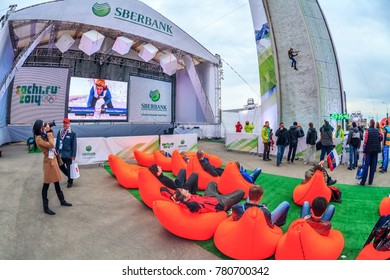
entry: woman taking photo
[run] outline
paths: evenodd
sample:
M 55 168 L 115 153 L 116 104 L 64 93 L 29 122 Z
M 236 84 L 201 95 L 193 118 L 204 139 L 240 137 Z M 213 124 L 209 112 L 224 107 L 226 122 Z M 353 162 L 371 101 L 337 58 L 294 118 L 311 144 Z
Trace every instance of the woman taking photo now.
M 72 204 L 65 201 L 63 192 L 61 190 L 59 182 L 61 178 L 60 170 L 58 164 L 56 156 L 56 152 L 54 148 L 54 134 L 49 124 L 44 124 L 42 120 L 36 120 L 33 126 L 33 130 L 35 141 L 37 145 L 40 149 L 44 155 L 43 160 L 43 184 L 42 191 L 43 209 L 45 213 L 51 215 L 55 215 L 55 212 L 49 209 L 48 204 L 49 201 L 47 197 L 47 194 L 50 183 L 54 183 L 56 192 L 60 202 L 62 206 L 72 206 Z

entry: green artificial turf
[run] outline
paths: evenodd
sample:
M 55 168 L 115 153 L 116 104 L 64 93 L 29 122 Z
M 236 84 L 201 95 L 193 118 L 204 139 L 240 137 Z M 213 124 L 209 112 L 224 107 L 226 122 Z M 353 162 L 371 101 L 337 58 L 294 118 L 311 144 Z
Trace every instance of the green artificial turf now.
M 390 194 L 390 187 L 360 186 L 356 185 L 336 184 L 342 192 L 342 203 L 337 203 L 331 202 L 336 208 L 332 221 L 333 229 L 341 231 L 344 237 L 344 249 L 339 259 L 354 260 L 358 254 L 379 217 L 379 204 L 384 197 Z M 291 222 L 299 218 L 301 207 L 297 205 L 293 202 L 292 194 L 294 189 L 302 180 L 288 177 L 262 173 L 255 182 L 264 188 L 264 195 L 261 203 L 266 203 L 271 212 L 277 205 L 283 201 L 287 201 L 291 204 L 286 224 L 280 228 L 286 233 Z M 231 259 L 217 250 L 212 239 L 204 241 L 194 241 L 201 247 L 219 257 L 223 259 Z M 142 202 L 138 190 L 133 190 L 129 189 L 129 192 L 140 201 Z M 115 178 L 108 164 L 104 167 Z M 163 172 L 168 177 L 175 178 L 173 174 L 168 172 Z

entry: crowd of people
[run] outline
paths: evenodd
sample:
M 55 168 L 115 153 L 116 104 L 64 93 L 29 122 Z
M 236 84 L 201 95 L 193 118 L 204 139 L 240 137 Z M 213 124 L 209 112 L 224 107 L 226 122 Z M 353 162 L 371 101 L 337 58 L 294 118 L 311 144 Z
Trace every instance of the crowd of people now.
M 369 123 L 366 129 L 362 126 L 358 125 L 355 121 L 351 122 L 350 127 L 346 134 L 341 124 L 337 124 L 336 130 L 326 119 L 318 131 L 312 122 L 308 123 L 307 133 L 298 122 L 295 122 L 287 129 L 282 121 L 275 133 L 276 140 L 273 139 L 273 133 L 269 121 L 265 121 L 260 135 L 263 145 L 262 156 L 264 161 L 271 161 L 270 155 L 271 147 L 276 143 L 277 150 L 276 157 L 276 166 L 280 167 L 283 161 L 286 148 L 288 147 L 286 158 L 287 164 L 294 164 L 296 156 L 299 139 L 305 137 L 306 143 L 305 153 L 299 157 L 304 159 L 303 165 L 311 164 L 315 165 L 319 162 L 326 162 L 327 157 L 332 151 L 336 147 L 335 143 L 346 140 L 344 148 L 348 151 L 349 161 L 347 170 L 354 170 L 358 167 L 359 157 L 361 161 L 363 173 L 358 180 L 360 185 L 365 185 L 367 178 L 369 186 L 373 183 L 375 172 L 386 173 L 388 166 L 388 161 L 382 160 L 382 164 L 377 171 L 378 155 L 382 152 L 382 159 L 390 158 L 389 157 L 390 133 L 390 128 L 388 124 L 383 127 L 372 119 Z M 236 132 L 241 132 L 242 128 L 239 120 L 236 125 Z M 316 157 L 317 151 L 320 151 L 319 159 L 316 163 Z M 245 123 L 249 126 L 249 120 Z

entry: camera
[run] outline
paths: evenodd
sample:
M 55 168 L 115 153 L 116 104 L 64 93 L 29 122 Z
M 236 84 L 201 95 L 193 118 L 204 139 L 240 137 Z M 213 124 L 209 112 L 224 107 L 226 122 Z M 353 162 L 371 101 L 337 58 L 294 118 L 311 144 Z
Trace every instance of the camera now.
M 48 122 L 44 123 L 45 128 L 47 126 L 48 124 L 50 128 L 51 128 L 55 126 L 56 126 L 54 119 L 52 122 Z

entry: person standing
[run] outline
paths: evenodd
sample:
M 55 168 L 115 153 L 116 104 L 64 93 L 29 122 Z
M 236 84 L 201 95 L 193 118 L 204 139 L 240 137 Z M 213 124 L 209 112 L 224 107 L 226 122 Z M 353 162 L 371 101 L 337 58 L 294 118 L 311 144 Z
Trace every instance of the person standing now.
M 352 122 L 352 127 L 349 132 L 348 135 L 347 143 L 349 146 L 349 165 L 348 170 L 351 170 L 356 168 L 357 164 L 357 158 L 358 150 L 361 144 L 361 134 L 357 126 L 356 122 Z
M 337 138 L 344 139 L 344 131 L 341 126 L 341 124 L 338 124 L 336 131 L 336 133 L 335 137 Z
M 262 129 L 262 130 L 261 134 L 264 147 L 263 156 L 263 160 L 266 161 L 270 161 L 271 159 L 269 158 L 270 150 L 270 132 L 269 121 L 266 121 Z
M 245 132 L 248 133 L 253 133 L 254 126 L 252 122 L 252 125 L 249 124 L 249 121 L 246 121 L 244 128 Z
M 235 126 L 237 134 L 238 133 L 240 133 L 241 132 L 243 127 L 241 123 L 240 122 L 239 120 Z
M 325 121 L 324 119 L 324 123 L 323 125 L 320 129 L 320 139 L 322 146 L 321 150 L 320 161 L 323 161 L 325 157 L 325 153 L 327 156 L 332 150 L 334 145 L 333 142 L 333 128 L 326 119 Z
M 288 131 L 289 143 L 289 149 L 287 158 L 287 162 L 292 164 L 294 162 L 297 146 L 298 144 L 299 132 L 297 128 L 297 122 L 295 122 L 294 121 L 293 126 L 290 127 Z
M 71 188 L 73 185 L 73 180 L 70 175 L 70 166 L 76 157 L 77 149 L 77 140 L 76 133 L 72 131 L 70 125 L 70 121 L 68 118 L 64 118 L 63 123 L 63 128 L 61 128 L 57 135 L 56 144 L 56 150 L 58 151 L 61 158 L 64 164 L 60 166 L 61 171 L 68 177 L 67 188 Z
M 363 148 L 363 157 L 365 157 L 365 163 L 363 167 L 363 171 L 362 178 L 360 182 L 360 185 L 364 186 L 368 177 L 369 177 L 368 184 L 372 185 L 374 178 L 375 173 L 378 159 L 378 155 L 381 151 L 381 143 L 383 135 L 379 132 L 377 128 L 375 128 L 375 120 L 371 119 L 369 124 L 369 128 L 365 132 Z M 368 174 L 369 171 L 369 176 Z
M 309 123 L 309 128 L 306 137 L 306 143 L 308 148 L 307 151 L 306 160 L 304 163 L 305 165 L 315 160 L 316 148 L 316 142 L 318 138 L 317 132 L 312 122 Z
M 276 142 L 277 148 L 277 161 L 276 163 L 278 167 L 279 167 L 282 161 L 285 149 L 285 147 L 289 144 L 288 131 L 284 126 L 284 124 L 285 123 L 281 122 L 275 134 L 277 138 Z
M 388 120 L 386 120 L 386 126 L 384 126 L 383 131 L 384 136 L 383 153 L 383 161 L 381 170 L 378 172 L 383 173 L 387 172 L 388 164 L 390 140 L 390 128 L 388 124 Z
M 35 141 L 37 145 L 43 153 L 43 185 L 41 194 L 43 202 L 43 209 L 46 214 L 51 215 L 55 215 L 55 212 L 48 208 L 48 204 L 49 202 L 47 193 L 50 183 L 54 183 L 56 192 L 61 205 L 64 206 L 72 206 L 72 204 L 67 202 L 61 189 L 59 182 L 61 179 L 61 175 L 56 156 L 56 153 L 54 143 L 54 133 L 51 128 L 49 124 L 44 124 L 42 120 L 36 120 L 33 126 L 33 130 Z

